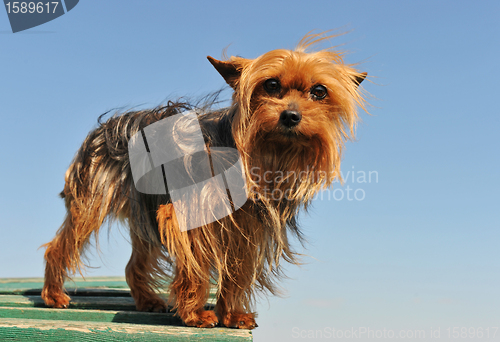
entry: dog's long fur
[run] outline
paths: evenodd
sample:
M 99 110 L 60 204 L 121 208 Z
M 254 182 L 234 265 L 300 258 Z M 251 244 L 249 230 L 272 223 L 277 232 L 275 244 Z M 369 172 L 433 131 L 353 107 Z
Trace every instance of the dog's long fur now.
M 53 241 L 45 245 L 46 273 L 42 296 L 48 307 L 68 307 L 69 298 L 63 291 L 64 278 L 82 270 L 81 256 L 92 235 L 97 236 L 100 227 L 106 220 L 123 219 L 130 228 L 133 251 L 126 269 L 126 277 L 138 310 L 163 311 L 168 307 L 156 292 L 161 280 L 174 275 L 170 285 L 171 301 L 181 319 L 189 326 L 211 327 L 218 323 L 229 327 L 252 328 L 256 326 L 252 309 L 254 294 L 260 290 L 277 293 L 276 281 L 282 274 L 281 259 L 297 264 L 297 255 L 289 245 L 290 234 L 302 240 L 296 219 L 299 209 L 307 206 L 318 191 L 329 186 L 339 175 L 341 155 L 345 140 L 353 136 L 357 119 L 356 106 L 364 107 L 364 100 L 358 86 L 366 75 L 345 64 L 340 53 L 328 50 L 307 53 L 306 49 L 328 37 L 321 35 L 307 35 L 294 50 L 274 50 L 254 60 L 232 57 L 226 62 L 208 59 L 234 90 L 233 103 L 229 108 L 217 110 L 194 108 L 188 103 L 172 102 L 152 110 L 132 111 L 113 116 L 89 134 L 66 173 L 66 183 L 62 193 L 68 214 Z M 128 153 L 128 143 L 131 137 L 150 124 L 193 108 L 198 112 L 200 125 L 207 147 L 233 147 L 239 151 L 246 176 L 249 199 L 243 207 L 225 218 L 186 232 L 181 231 L 169 196 L 144 195 L 136 190 L 132 177 Z M 296 128 L 284 130 L 279 124 L 280 113 L 287 110 L 300 111 L 302 120 Z M 218 285 L 216 312 L 204 310 L 211 279 Z M 325 100 L 313 100 L 309 91 L 316 84 L 325 85 L 329 92 Z M 279 79 L 282 93 L 267 93 L 262 84 L 271 78 Z M 286 198 L 269 196 L 274 193 L 286 194 Z M 295 177 L 306 170 L 306 177 Z

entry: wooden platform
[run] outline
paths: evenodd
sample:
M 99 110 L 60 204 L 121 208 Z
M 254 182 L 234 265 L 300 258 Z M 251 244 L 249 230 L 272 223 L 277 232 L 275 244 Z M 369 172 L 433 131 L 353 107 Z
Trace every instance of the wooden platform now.
M 40 296 L 43 278 L 0 279 L 0 341 L 149 341 L 252 341 L 252 333 L 248 330 L 221 328 L 204 329 L 184 327 L 181 320 L 170 313 L 151 313 L 137 312 L 124 278 L 114 277 L 110 278 L 94 278 L 78 279 L 65 285 L 72 300 L 68 309 L 54 309 L 46 308 Z M 213 306 L 213 295 L 207 306 Z

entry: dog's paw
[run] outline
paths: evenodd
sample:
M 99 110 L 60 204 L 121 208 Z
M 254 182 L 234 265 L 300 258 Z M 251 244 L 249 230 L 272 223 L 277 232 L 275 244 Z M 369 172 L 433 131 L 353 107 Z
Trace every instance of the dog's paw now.
M 60 288 L 48 287 L 43 288 L 41 296 L 45 303 L 47 307 L 58 308 L 69 308 L 70 297 L 66 294 Z
M 202 328 L 211 328 L 215 327 L 218 323 L 218 319 L 214 311 L 208 310 L 207 311 L 203 310 L 198 312 L 194 315 L 191 315 L 193 316 L 184 322 L 188 326 Z
M 149 298 L 147 299 L 143 299 L 139 301 L 136 300 L 136 308 L 138 311 L 147 312 L 166 313 L 168 307 L 165 301 L 160 298 Z
M 259 326 L 257 324 L 255 321 L 255 317 L 253 313 L 229 313 L 224 316 L 223 323 L 226 327 L 244 329 L 253 329 Z

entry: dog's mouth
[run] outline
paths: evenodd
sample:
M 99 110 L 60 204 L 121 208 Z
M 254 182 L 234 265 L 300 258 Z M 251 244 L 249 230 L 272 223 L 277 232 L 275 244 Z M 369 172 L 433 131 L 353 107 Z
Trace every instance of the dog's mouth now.
M 277 131 L 279 132 L 277 133 L 284 137 L 290 139 L 297 139 L 304 136 L 298 131 L 299 130 L 295 127 L 291 128 L 288 128 L 280 126 Z
M 274 144 L 280 144 L 284 143 L 288 144 L 294 142 L 304 140 L 308 140 L 308 138 L 295 127 L 291 128 L 287 128 L 279 125 L 272 130 L 261 134 L 261 139 L 267 143 Z

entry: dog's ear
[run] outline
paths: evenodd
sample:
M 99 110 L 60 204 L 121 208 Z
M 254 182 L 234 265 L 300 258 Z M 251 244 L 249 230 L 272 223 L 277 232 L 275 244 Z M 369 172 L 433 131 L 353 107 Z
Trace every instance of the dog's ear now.
M 207 56 L 207 58 L 210 62 L 232 88 L 235 89 L 238 81 L 241 75 L 241 72 L 245 65 L 247 65 L 250 60 L 245 59 L 240 57 L 232 57 L 230 61 L 223 61 L 217 60 L 210 56 Z
M 367 77 L 367 72 L 363 72 L 363 73 L 356 74 L 354 77 L 354 81 L 357 87 L 358 86 L 359 86 L 363 80 Z

